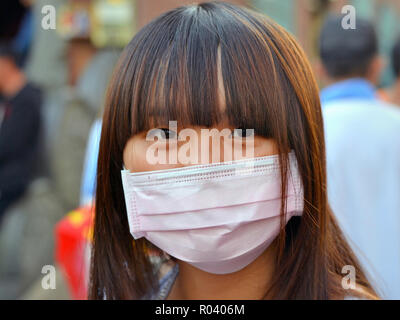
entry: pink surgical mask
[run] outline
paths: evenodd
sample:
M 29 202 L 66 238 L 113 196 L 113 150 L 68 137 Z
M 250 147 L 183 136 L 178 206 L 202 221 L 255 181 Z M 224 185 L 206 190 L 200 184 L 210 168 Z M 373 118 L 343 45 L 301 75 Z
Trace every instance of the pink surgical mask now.
M 251 159 L 204 165 L 199 165 L 173 169 L 147 172 L 135 173 L 125 170 L 121 171 L 130 231 L 135 239 L 143 237 L 168 254 L 207 272 L 217 274 L 227 274 L 241 270 L 259 257 L 278 235 L 280 231 L 281 186 L 279 157 L 275 155 Z M 287 193 L 286 222 L 294 215 L 301 215 L 303 210 L 303 190 L 294 153 L 289 154 Z

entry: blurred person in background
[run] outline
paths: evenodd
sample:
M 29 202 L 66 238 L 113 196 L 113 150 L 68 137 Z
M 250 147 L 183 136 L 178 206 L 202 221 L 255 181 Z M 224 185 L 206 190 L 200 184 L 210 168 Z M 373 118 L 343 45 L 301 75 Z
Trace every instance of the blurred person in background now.
M 321 102 L 323 106 L 331 102 L 344 99 L 373 99 L 377 98 L 376 89 L 383 66 L 383 61 L 378 52 L 378 45 L 377 36 L 375 31 L 373 25 L 366 20 L 360 18 L 356 20 L 356 30 L 344 30 L 341 25 L 342 18 L 332 15 L 327 18 L 322 30 L 320 37 L 320 53 L 322 65 L 318 66 L 323 81 L 326 86 L 321 92 Z
M 41 123 L 40 109 L 41 103 L 41 94 L 40 90 L 28 82 L 23 72 L 17 65 L 18 58 L 11 45 L 7 43 L 0 43 L 0 220 L 6 209 L 23 195 L 28 185 L 34 177 L 39 148 L 39 143 Z
M 13 44 L 14 48 L 19 55 L 18 64 L 22 67 L 24 67 L 28 57 L 30 50 L 31 45 L 33 38 L 33 14 L 31 9 L 32 5 L 32 0 L 20 0 L 19 3 L 23 8 L 24 14 L 21 21 L 20 25 L 19 30 L 14 39 Z
M 121 38 L 128 25 L 129 33 L 125 37 L 129 38 L 133 32 L 131 24 L 133 13 L 129 11 L 121 17 L 112 15 L 113 12 L 123 12 L 128 9 L 124 6 L 125 1 L 115 3 L 108 1 L 84 1 L 70 0 L 60 12 L 60 33 L 68 39 L 66 46 L 66 56 L 68 75 L 68 89 L 58 130 L 55 136 L 55 143 L 52 152 L 52 168 L 55 176 L 56 188 L 61 191 L 60 195 L 69 211 L 83 204 L 89 204 L 91 196 L 80 198 L 80 188 L 82 180 L 89 190 L 94 190 L 94 178 L 85 179 L 87 175 L 95 176 L 96 159 L 88 161 L 94 165 L 89 165 L 85 160 L 92 151 L 86 151 L 86 147 L 94 152 L 93 156 L 96 158 L 96 143 L 87 139 L 96 139 L 92 131 L 92 126 L 97 127 L 94 123 L 101 114 L 106 87 L 113 68 L 120 54 L 120 41 L 127 43 L 125 39 Z M 109 12 L 107 16 L 103 17 L 104 12 Z M 109 19 L 113 21 L 110 27 Z
M 86 145 L 89 131 L 94 120 L 99 116 L 103 98 L 109 75 L 120 52 L 108 43 L 99 44 L 93 40 L 92 32 L 100 33 L 99 38 L 103 39 L 99 24 L 105 21 L 111 24 L 111 31 L 115 31 L 115 18 L 110 23 L 109 14 L 104 19 L 92 19 L 91 12 L 110 12 L 90 7 L 93 1 L 54 1 L 57 11 L 57 30 L 43 30 L 40 23 L 42 18 L 41 8 L 48 3 L 44 0 L 35 0 L 34 5 L 34 27 L 35 41 L 32 45 L 26 65 L 28 77 L 40 85 L 44 92 L 42 113 L 43 127 L 45 132 L 46 154 L 48 158 L 49 174 L 42 179 L 36 179 L 25 194 L 5 215 L 0 233 L 0 298 L 12 298 L 23 297 L 34 298 L 45 296 L 54 298 L 61 287 L 57 281 L 57 291 L 50 290 L 44 293 L 41 286 L 41 269 L 43 265 L 55 265 L 54 256 L 55 247 L 54 236 L 54 228 L 57 222 L 70 211 L 79 206 L 79 190 Z
M 33 35 L 33 23 L 32 4 L 33 0 L 2 0 L 0 3 L 0 38 L 9 42 L 13 49 L 17 54 L 17 63 L 20 67 L 24 67 L 31 47 Z
M 356 19 L 356 29 L 343 29 L 341 25 L 342 16 L 329 16 L 322 28 L 319 44 L 322 67 L 322 74 L 329 85 L 321 91 L 327 153 L 328 192 L 329 202 L 353 248 L 370 275 L 370 279 L 380 291 L 384 299 L 400 299 L 400 113 L 399 109 L 380 100 L 376 92 L 376 87 L 382 66 L 378 53 L 377 39 L 373 25 L 364 19 Z

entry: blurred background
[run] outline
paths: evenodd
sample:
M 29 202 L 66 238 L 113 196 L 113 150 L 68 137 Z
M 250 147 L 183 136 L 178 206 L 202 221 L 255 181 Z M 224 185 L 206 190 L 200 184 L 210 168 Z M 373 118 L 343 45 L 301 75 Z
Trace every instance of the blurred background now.
M 2 204 L 0 222 L 0 299 L 83 299 L 85 295 L 85 281 L 87 274 L 88 251 L 86 244 L 90 239 L 91 204 L 93 195 L 97 148 L 104 95 L 110 75 L 122 49 L 139 29 L 161 13 L 175 7 L 196 1 L 167 0 L 1 0 L 0 8 L 0 101 L 5 107 L 0 119 L 7 119 L 7 103 L 31 105 L 27 113 L 21 112 L 19 125 L 10 129 L 12 133 L 0 147 L 0 185 Z M 387 60 L 380 81 L 379 87 L 389 87 L 394 81 L 390 60 L 390 52 L 399 34 L 400 0 L 237 0 L 228 2 L 250 6 L 268 15 L 295 35 L 303 46 L 312 64 L 316 65 L 318 61 L 318 36 L 323 20 L 329 12 L 340 12 L 343 5 L 350 4 L 356 8 L 358 14 L 374 22 L 378 35 L 380 52 Z M 23 152 L 16 153 L 14 162 L 19 164 L 10 169 L 5 160 L 12 153 L 2 154 L 19 137 Z M 43 266 L 55 266 L 56 287 L 45 290 L 44 277 L 50 274 Z M 54 6 L 56 15 L 56 27 L 45 30 L 41 24 L 51 12 L 47 5 Z M 17 178 L 7 176 L 13 169 Z M 5 63 L 1 62 L 2 57 L 7 58 Z M 15 65 L 10 64 L 10 56 Z M 23 141 L 22 136 L 29 138 Z

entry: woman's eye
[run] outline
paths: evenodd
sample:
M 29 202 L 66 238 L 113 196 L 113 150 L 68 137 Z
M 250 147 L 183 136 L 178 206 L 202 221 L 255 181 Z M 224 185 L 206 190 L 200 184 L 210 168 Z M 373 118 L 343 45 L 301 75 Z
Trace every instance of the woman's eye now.
M 158 129 L 153 129 L 148 137 L 150 136 L 152 138 L 156 137 L 160 140 L 163 140 L 176 139 L 177 135 L 176 132 L 167 128 L 156 128 Z
M 238 129 L 234 129 L 232 133 L 232 137 L 235 138 L 239 138 L 243 139 L 244 138 L 248 138 L 254 136 L 254 129 L 244 129 L 240 128 Z

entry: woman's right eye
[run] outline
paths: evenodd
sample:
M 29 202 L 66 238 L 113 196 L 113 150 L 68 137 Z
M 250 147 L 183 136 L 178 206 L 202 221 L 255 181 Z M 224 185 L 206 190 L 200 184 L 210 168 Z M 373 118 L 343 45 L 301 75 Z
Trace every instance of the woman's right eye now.
M 152 138 L 156 137 L 160 140 L 165 140 L 176 139 L 177 137 L 177 136 L 176 132 L 167 128 L 155 128 L 157 129 L 153 129 L 148 133 L 147 138 Z

